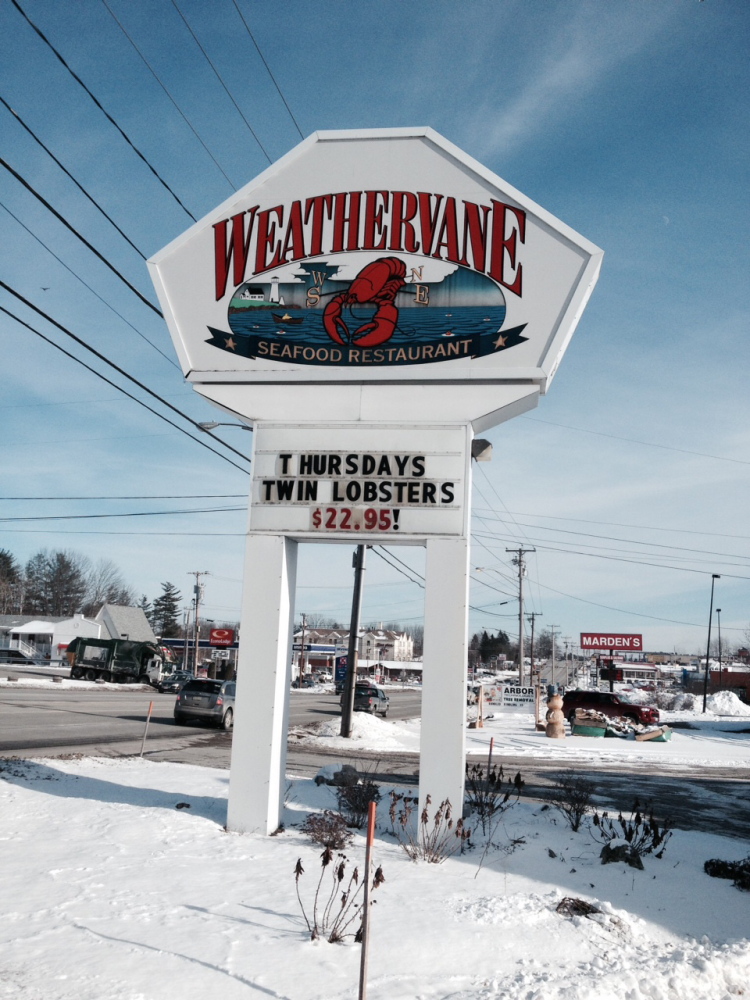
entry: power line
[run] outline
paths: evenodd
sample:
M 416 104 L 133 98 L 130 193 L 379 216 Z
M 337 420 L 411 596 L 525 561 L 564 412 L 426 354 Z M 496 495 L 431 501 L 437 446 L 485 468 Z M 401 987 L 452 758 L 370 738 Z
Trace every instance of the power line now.
M 177 499 L 222 499 L 226 498 L 237 499 L 245 496 L 245 494 L 235 494 L 223 495 L 207 494 L 205 495 L 131 495 L 115 496 L 109 495 L 103 496 L 64 496 L 46 497 L 22 496 L 0 497 L 0 501 L 78 501 L 101 500 L 154 500 Z
M 137 147 L 116 121 L 106 110 L 90 89 L 75 72 L 45 35 L 28 16 L 20 5 L 17 0 L 10 0 L 15 7 L 40 38 L 50 49 L 69 73 L 84 90 L 103 114 L 117 130 L 133 150 L 193 222 L 197 220 L 166 181 L 162 177 L 146 157 Z
M 70 267 L 37 235 L 16 216 L 4 203 L 0 202 L 0 206 L 34 239 L 47 251 L 101 302 L 124 322 L 140 337 L 178 371 L 181 371 L 180 366 L 139 330 Z
M 543 588 L 559 595 L 582 603 L 634 617 L 646 618 L 671 624 L 676 624 L 701 628 L 705 627 L 705 623 L 694 623 L 671 619 L 650 615 L 645 613 L 608 606 L 559 591 L 544 584 L 538 583 L 539 586 Z M 741 628 L 733 627 L 733 631 L 745 631 Z
M 2 158 L 0 158 L 0 164 L 9 172 L 36 198 L 107 267 L 149 308 L 159 316 L 163 318 L 162 311 L 147 298 L 99 251 L 27 181 Z M 15 4 L 16 0 L 12 0 Z
M 401 564 L 402 566 L 421 580 L 424 581 L 425 577 L 402 560 L 389 550 L 385 549 L 384 545 L 379 547 L 388 553 L 388 555 L 397 562 Z
M 35 516 L 1 517 L 0 523 L 59 520 L 72 520 L 114 518 L 172 515 L 180 515 L 198 513 L 210 513 L 245 510 L 243 507 L 232 507 L 196 508 L 191 509 L 114 513 L 79 514 L 69 515 L 41 515 Z
M 250 132 L 270 164 L 272 162 L 271 158 L 226 85 L 218 70 L 208 55 L 205 49 L 198 39 L 192 28 L 180 9 L 175 0 L 171 0 L 172 4 L 190 33 L 198 47 L 219 81 L 222 87 L 241 117 Z
M 378 547 L 384 551 L 379 552 L 377 548 L 372 548 L 373 553 L 378 556 L 385 562 L 412 583 L 424 590 L 425 587 L 424 578 L 401 560 L 396 557 L 391 553 L 385 550 L 383 546 Z M 385 552 L 391 556 L 421 579 L 416 580 L 412 578 L 402 569 L 397 564 L 393 563 L 383 554 Z M 495 617 L 510 617 L 489 612 L 486 612 L 484 608 L 468 605 L 470 609 L 483 613 L 490 614 Z
M 231 459 L 217 451 L 206 442 L 196 437 L 124 389 L 59 345 L 1 305 L 0 310 L 64 354 L 165 422 L 242 471 L 247 475 L 247 470 L 241 467 Z M 199 424 L 160 397 L 121 369 L 60 324 L 44 313 L 0 280 L 0 287 L 3 287 L 78 343 L 171 410 L 199 429 Z M 203 431 L 247 462 L 251 461 L 241 453 L 210 433 Z
M 208 435 L 245 461 L 251 461 L 248 457 L 203 427 L 199 423 L 149 388 L 61 324 L 0 279 L 0 286 L 56 327 L 81 346 L 145 392 L 187 421 L 195 428 Z M 20 322 L 24 322 L 7 310 L 3 310 Z M 109 383 L 120 391 L 125 391 L 113 383 Z M 38 332 L 24 323 L 32 332 Z M 132 397 L 143 406 L 142 401 Z M 178 428 L 184 433 L 184 429 Z
M 707 537 L 717 537 L 750 540 L 750 536 L 738 535 L 704 531 L 695 529 L 675 528 L 660 526 L 639 525 L 630 523 L 612 522 L 588 519 L 522 512 L 508 512 L 519 516 L 549 520 L 561 520 L 577 523 L 602 525 L 612 527 L 620 527 L 641 530 L 703 535 Z M 474 508 L 475 513 L 479 516 L 478 509 Z M 496 513 L 490 506 L 489 511 Z
M 705 573 L 705 570 L 684 566 L 676 566 L 663 563 L 657 563 L 636 559 L 629 559 L 612 555 L 569 549 L 557 548 L 542 541 L 536 543 L 541 549 L 548 551 L 627 563 L 635 565 L 643 565 L 661 569 L 666 569 L 680 572 Z M 736 579 L 750 579 L 750 577 L 722 572 L 722 575 Z M 493 540 L 502 541 L 498 537 L 493 535 Z M 515 541 L 511 537 L 505 541 Z
M 17 529 L 13 528 L 7 529 L 3 528 L 1 532 L 6 533 L 52 534 L 57 535 L 65 534 L 76 535 L 96 535 L 122 537 L 128 536 L 151 537 L 174 536 L 203 537 L 229 537 L 242 538 L 246 537 L 246 531 L 232 532 L 167 531 L 140 532 L 136 531 L 104 531 L 54 528 L 45 529 L 31 528 Z
M 416 580 L 411 577 L 402 569 L 394 563 L 389 560 L 384 553 L 386 551 L 377 551 L 379 550 L 373 546 L 372 552 L 393 568 L 412 583 L 415 584 L 424 590 L 426 586 L 420 580 Z
M 23 120 L 18 113 L 4 99 L 0 94 L 0 101 L 8 111 L 24 129 L 60 168 L 91 203 L 141 257 L 145 262 L 146 256 L 134 242 L 127 235 L 98 202 L 74 176 L 36 134 Z
M 749 461 L 697 452 L 657 443 L 638 440 L 594 430 L 544 420 L 540 418 L 534 418 L 527 416 L 522 416 L 523 419 L 590 434 L 639 445 L 667 450 L 690 455 L 738 464 L 750 465 Z
M 236 186 L 227 175 L 203 139 L 177 103 L 175 99 L 155 71 L 122 23 L 117 17 L 106 0 L 101 1 L 120 29 L 153 76 L 171 102 L 193 133 L 232 189 L 236 190 Z
M 278 84 L 254 36 L 246 19 L 238 5 L 236 0 L 232 0 L 234 6 L 238 13 L 255 48 L 265 67 L 287 111 L 295 126 L 300 137 L 304 139 L 304 136 L 297 121 Z
M 738 558 L 745 559 L 750 557 L 736 556 L 736 554 L 717 552 L 710 550 L 694 549 L 682 546 L 676 546 L 663 543 L 624 538 L 570 530 L 553 527 L 547 527 L 543 525 L 529 525 L 532 529 L 575 535 L 576 537 L 589 538 L 605 541 L 611 541 L 640 546 L 648 546 L 667 549 L 673 552 L 682 552 L 700 555 L 708 555 L 726 558 Z M 486 515 L 477 515 L 478 519 L 483 521 L 494 520 Z M 614 551 L 629 551 L 621 549 L 613 549 Z M 502 524 L 502 519 L 498 519 Z

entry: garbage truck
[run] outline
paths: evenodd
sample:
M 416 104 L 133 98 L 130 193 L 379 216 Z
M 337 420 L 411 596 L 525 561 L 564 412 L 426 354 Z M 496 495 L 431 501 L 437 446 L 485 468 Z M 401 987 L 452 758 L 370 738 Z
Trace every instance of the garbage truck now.
M 121 639 L 100 639 L 77 637 L 69 644 L 65 654 L 70 666 L 70 675 L 72 679 L 101 680 L 120 683 L 147 683 L 157 687 L 165 672 L 165 662 L 168 656 L 164 649 L 151 642 L 138 642 Z

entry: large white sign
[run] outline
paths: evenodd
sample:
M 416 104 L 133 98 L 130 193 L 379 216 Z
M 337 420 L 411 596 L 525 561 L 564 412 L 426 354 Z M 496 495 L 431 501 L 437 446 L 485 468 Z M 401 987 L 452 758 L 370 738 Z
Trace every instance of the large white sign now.
M 150 260 L 150 271 L 185 375 L 205 398 L 254 427 L 252 484 L 227 829 L 275 831 L 282 811 L 297 550 L 298 541 L 385 542 L 425 545 L 424 657 L 429 664 L 422 697 L 420 812 L 429 797 L 461 804 L 464 790 L 471 448 L 472 436 L 536 406 L 554 374 L 598 277 L 602 251 L 430 128 L 314 133 Z M 526 703 L 523 691 L 502 698 Z
M 310 540 L 337 538 L 389 538 L 394 541 L 424 540 L 428 536 L 463 536 L 467 533 L 470 439 L 465 427 L 446 426 L 411 428 L 360 425 L 356 427 L 280 425 L 259 424 L 255 432 L 250 522 L 251 532 L 287 533 Z
M 602 251 L 429 128 L 315 133 L 154 257 L 149 267 L 186 375 L 198 383 L 252 382 L 317 383 L 352 381 L 535 381 L 544 389 L 566 347 L 598 275 Z

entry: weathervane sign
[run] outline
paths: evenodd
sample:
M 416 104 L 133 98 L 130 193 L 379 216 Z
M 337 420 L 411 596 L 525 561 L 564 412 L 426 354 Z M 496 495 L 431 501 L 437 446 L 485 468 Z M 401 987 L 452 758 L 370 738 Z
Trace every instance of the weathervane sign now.
M 597 278 L 601 251 L 430 129 L 315 133 L 151 260 L 150 268 L 185 369 L 193 381 L 218 382 L 226 371 L 256 380 L 328 381 L 332 378 L 504 380 L 520 377 L 550 378 Z

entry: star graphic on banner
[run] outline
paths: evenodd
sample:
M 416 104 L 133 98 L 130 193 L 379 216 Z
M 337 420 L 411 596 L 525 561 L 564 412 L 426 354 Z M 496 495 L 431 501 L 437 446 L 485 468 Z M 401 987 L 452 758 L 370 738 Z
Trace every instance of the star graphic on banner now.
M 236 346 L 236 342 L 233 339 L 231 335 L 225 340 L 225 347 L 228 349 L 235 350 Z
M 501 335 L 499 335 L 497 339 L 494 343 L 495 350 L 505 347 L 507 338 Z

